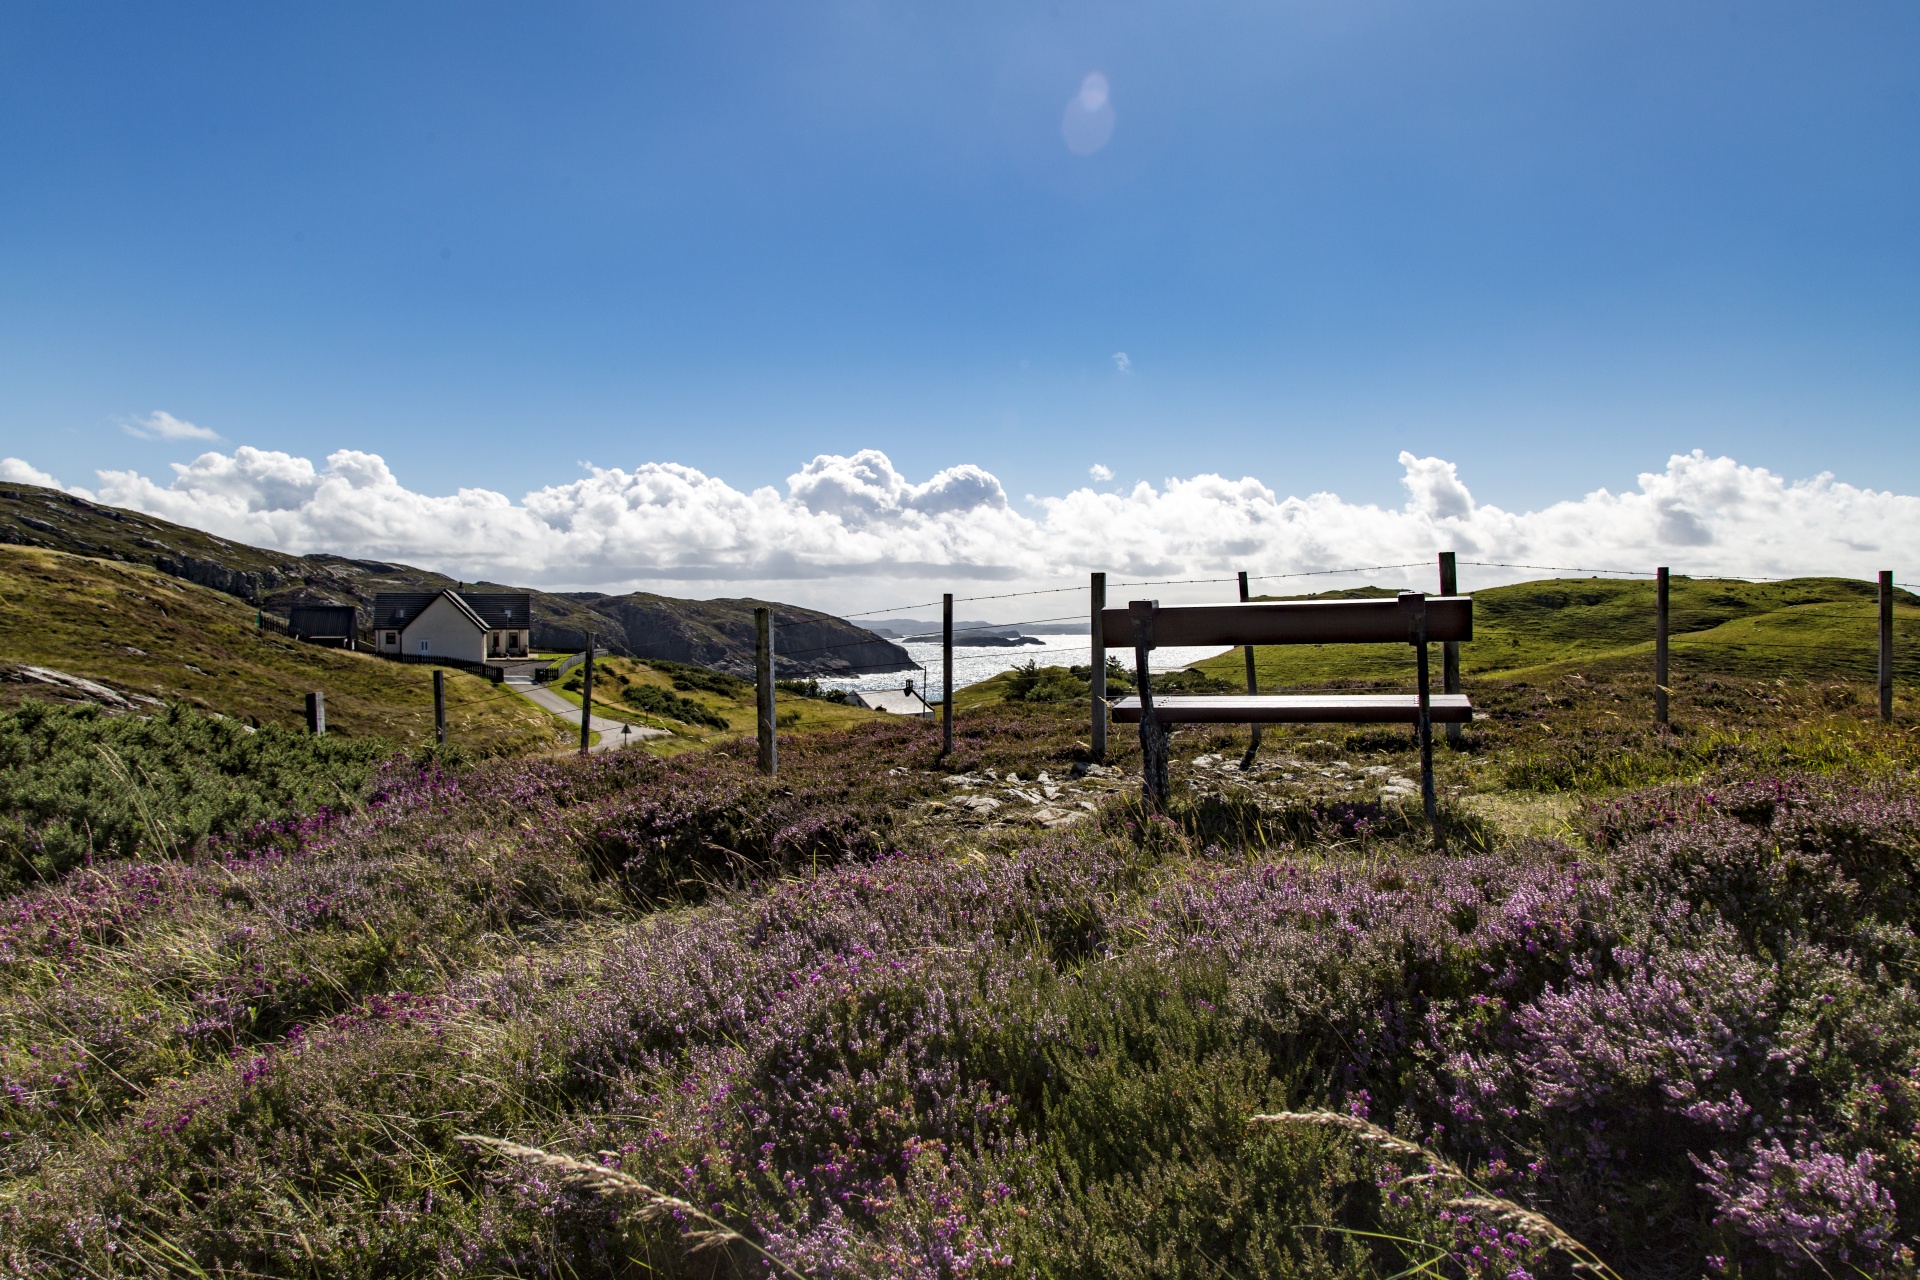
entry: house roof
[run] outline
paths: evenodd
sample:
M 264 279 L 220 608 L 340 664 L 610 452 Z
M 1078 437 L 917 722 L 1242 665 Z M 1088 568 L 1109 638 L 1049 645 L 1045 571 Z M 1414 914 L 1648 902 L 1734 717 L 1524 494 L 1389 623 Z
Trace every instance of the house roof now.
M 438 592 L 378 593 L 375 598 L 373 628 L 403 629 L 436 599 L 443 595 L 448 597 L 483 630 L 529 628 L 531 623 L 531 593 L 460 593 L 449 589 Z
M 932 715 L 932 708 L 917 693 L 909 693 L 902 690 L 872 690 L 855 692 L 854 698 L 861 706 L 898 715 L 926 717 Z
M 506 593 L 488 593 L 460 592 L 460 598 L 482 617 L 489 629 L 525 629 L 531 625 L 531 594 L 526 592 Z
M 383 593 L 375 595 L 373 627 L 377 629 L 398 628 L 411 621 L 441 593 L 435 592 Z
M 445 598 L 477 628 L 482 631 L 488 630 L 487 622 L 459 593 L 449 590 L 445 590 L 438 594 Z

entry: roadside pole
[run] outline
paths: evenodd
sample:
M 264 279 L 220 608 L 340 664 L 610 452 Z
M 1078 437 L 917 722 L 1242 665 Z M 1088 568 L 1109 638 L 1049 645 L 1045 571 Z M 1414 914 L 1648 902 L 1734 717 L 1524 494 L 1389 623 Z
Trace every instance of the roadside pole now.
M 445 674 L 443 669 L 437 668 L 433 671 L 433 696 L 436 744 L 444 746 L 447 740 L 445 693 Z
M 326 719 L 324 693 L 319 691 L 306 693 L 305 702 L 305 709 L 307 724 L 310 733 L 315 736 L 324 736 L 326 732 Z

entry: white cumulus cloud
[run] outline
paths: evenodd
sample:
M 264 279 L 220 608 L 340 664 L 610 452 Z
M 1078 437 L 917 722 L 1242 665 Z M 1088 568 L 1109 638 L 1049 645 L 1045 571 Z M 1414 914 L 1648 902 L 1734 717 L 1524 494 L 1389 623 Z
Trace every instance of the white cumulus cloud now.
M 1110 482 L 1113 478 L 1114 472 L 1104 464 L 1096 463 L 1089 467 L 1089 475 L 1095 482 Z
M 9 456 L 0 459 L 0 480 L 57 489 L 62 487 L 56 478 L 21 459 Z
M 1638 570 L 1665 563 L 1692 575 L 1870 574 L 1877 568 L 1920 571 L 1920 497 L 1857 488 L 1826 474 L 1798 481 L 1702 452 L 1675 455 L 1621 494 L 1601 488 L 1528 512 L 1477 502 L 1452 462 L 1405 453 L 1398 458 L 1407 497 L 1400 507 L 1351 502 L 1335 494 L 1281 495 L 1256 478 L 1202 474 L 1114 491 L 1083 487 L 1015 510 L 997 477 L 972 464 L 954 465 L 916 483 L 877 450 L 812 458 L 778 487 L 739 490 L 722 479 L 673 462 L 588 468 L 581 478 L 514 496 L 475 487 L 434 495 L 409 489 L 376 454 L 341 449 L 322 462 L 243 445 L 229 453 L 208 451 L 160 481 L 134 471 L 100 471 L 98 498 L 257 545 L 414 563 L 458 577 L 553 588 L 642 589 L 685 595 L 766 595 L 843 611 L 922 603 L 940 589 L 978 595 L 1074 584 L 1096 569 L 1116 580 L 1302 574 L 1369 566 L 1412 566 L 1294 582 L 1299 590 L 1352 582 L 1427 585 L 1436 551 L 1458 551 L 1466 589 L 1540 575 L 1491 563 Z M 25 461 L 7 459 L 0 474 L 35 484 L 53 481 Z M 1155 593 L 1183 599 L 1181 587 Z
M 123 430 L 129 435 L 139 439 L 169 441 L 197 440 L 216 441 L 221 437 L 212 430 L 178 418 L 163 410 L 156 410 L 144 417 L 123 423 Z

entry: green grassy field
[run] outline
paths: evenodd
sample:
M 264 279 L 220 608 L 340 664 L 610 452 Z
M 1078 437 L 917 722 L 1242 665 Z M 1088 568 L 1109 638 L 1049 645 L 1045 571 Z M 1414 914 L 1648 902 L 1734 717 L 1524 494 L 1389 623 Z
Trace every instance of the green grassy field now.
M 1463 686 L 1477 709 L 1461 750 L 1440 753 L 1440 777 L 1487 811 L 1526 828 L 1554 807 L 1539 798 L 1578 791 L 1602 792 L 1654 782 L 1700 777 L 1735 763 L 1752 769 L 1911 768 L 1915 750 L 1910 726 L 1889 736 L 1876 729 L 1877 609 L 1871 584 L 1829 578 L 1760 584 L 1677 579 L 1671 588 L 1671 728 L 1662 732 L 1653 726 L 1653 584 L 1644 582 L 1548 580 L 1476 592 L 1476 640 L 1461 647 Z M 1412 686 L 1415 662 L 1406 645 L 1257 647 L 1258 682 L 1268 692 L 1364 685 Z M 1358 755 L 1408 770 L 1415 764 L 1406 732 L 1373 727 L 1306 725 L 1265 729 L 1269 750 Z M 1909 723 L 1920 705 L 1920 600 L 1902 592 L 1895 607 L 1896 716 Z M 1212 690 L 1244 687 L 1244 657 L 1237 649 L 1166 678 L 1167 686 L 1197 679 Z M 955 706 L 962 715 L 1007 703 L 1018 682 L 1011 671 L 959 692 Z M 1247 747 L 1244 728 L 1197 726 L 1180 732 L 1205 737 L 1213 750 L 1233 758 Z M 1116 740 L 1131 742 L 1131 728 L 1115 727 Z
M 656 754 L 675 755 L 755 732 L 756 716 L 751 683 L 709 673 L 713 688 L 684 687 L 684 678 L 677 686 L 671 673 L 677 664 L 654 665 L 632 658 L 596 658 L 594 713 L 617 721 L 669 730 L 671 738 L 648 740 L 645 747 Z M 781 693 L 775 701 L 781 732 L 845 728 L 885 718 L 885 714 L 859 707 Z M 725 721 L 724 729 L 639 709 L 621 696 L 624 688 L 651 686 L 689 700 Z M 576 668 L 565 681 L 548 687 L 576 706 L 581 701 Z
M 180 703 L 265 725 L 303 726 L 305 692 L 325 692 L 329 731 L 355 737 L 384 737 L 400 747 L 422 746 L 432 737 L 432 667 L 398 664 L 369 655 L 307 645 L 256 627 L 254 610 L 230 596 L 130 564 L 32 548 L 0 545 L 0 657 L 9 662 L 44 666 L 170 703 Z M 513 755 L 549 749 L 558 742 L 558 720 L 510 692 L 464 672 L 447 672 L 449 739 L 477 756 Z M 45 692 L 40 685 L 0 682 L 0 705 L 12 705 Z
M 1674 578 L 1670 590 L 1671 641 L 1675 674 L 1779 675 L 1808 679 L 1868 680 L 1874 677 L 1876 646 L 1875 586 L 1847 579 L 1805 579 L 1766 584 Z M 1475 592 L 1475 640 L 1460 647 L 1463 677 L 1521 677 L 1599 663 L 1651 666 L 1655 623 L 1655 588 L 1651 582 L 1556 578 Z M 1340 680 L 1396 681 L 1411 680 L 1415 658 L 1406 645 L 1348 646 L 1266 646 L 1255 651 L 1261 689 L 1274 691 Z M 1896 602 L 1896 677 L 1906 681 L 1920 679 L 1920 600 L 1902 591 Z M 1197 669 L 1234 682 L 1244 681 L 1243 657 L 1234 652 L 1195 665 Z
M 1809 578 L 1771 583 L 1673 578 L 1668 602 L 1674 671 L 1735 676 L 1794 676 L 1803 679 L 1873 679 L 1876 661 L 1876 586 L 1843 578 Z M 1522 677 L 1527 672 L 1618 661 L 1650 667 L 1653 653 L 1653 582 L 1558 578 L 1475 591 L 1475 639 L 1460 648 L 1461 676 Z M 1298 645 L 1254 650 L 1261 689 L 1275 691 L 1337 679 L 1411 679 L 1414 652 L 1404 645 Z M 1895 673 L 1899 679 L 1920 679 L 1920 599 L 1902 592 L 1895 606 Z M 1244 680 L 1244 659 L 1225 653 L 1197 667 L 1216 676 Z
M 1792 676 L 1805 679 L 1871 680 L 1876 662 L 1876 587 L 1849 579 L 1805 579 L 1765 584 L 1674 578 L 1670 590 L 1670 624 L 1676 673 Z M 1460 648 L 1464 676 L 1513 678 L 1599 664 L 1651 667 L 1655 622 L 1654 583 L 1600 579 L 1549 579 L 1474 592 L 1476 639 Z M 1410 646 L 1394 644 L 1266 646 L 1255 649 L 1260 688 L 1270 692 L 1347 681 L 1410 682 L 1416 665 Z M 1896 600 L 1896 678 L 1920 681 L 1920 598 L 1901 591 Z M 960 691 L 957 707 L 990 705 L 1003 700 L 1011 679 L 1010 672 Z M 1236 651 L 1194 665 L 1192 669 L 1240 687 L 1244 682 L 1244 658 Z M 1264 596 L 1262 600 L 1314 600 L 1387 597 L 1394 593 L 1375 587 L 1299 596 Z

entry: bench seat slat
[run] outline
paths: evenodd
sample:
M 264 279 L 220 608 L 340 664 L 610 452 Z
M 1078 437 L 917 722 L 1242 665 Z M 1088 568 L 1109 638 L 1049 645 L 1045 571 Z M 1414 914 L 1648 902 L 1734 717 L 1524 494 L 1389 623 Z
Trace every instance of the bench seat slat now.
M 1156 718 L 1165 723 L 1417 723 L 1419 697 L 1414 694 L 1313 694 L 1309 695 L 1165 695 L 1154 697 Z M 1472 721 L 1473 712 L 1468 696 L 1461 694 L 1435 694 L 1430 697 L 1430 713 L 1433 723 L 1463 723 Z M 1137 723 L 1141 717 L 1139 699 L 1130 696 L 1111 703 L 1112 720 L 1123 723 Z

